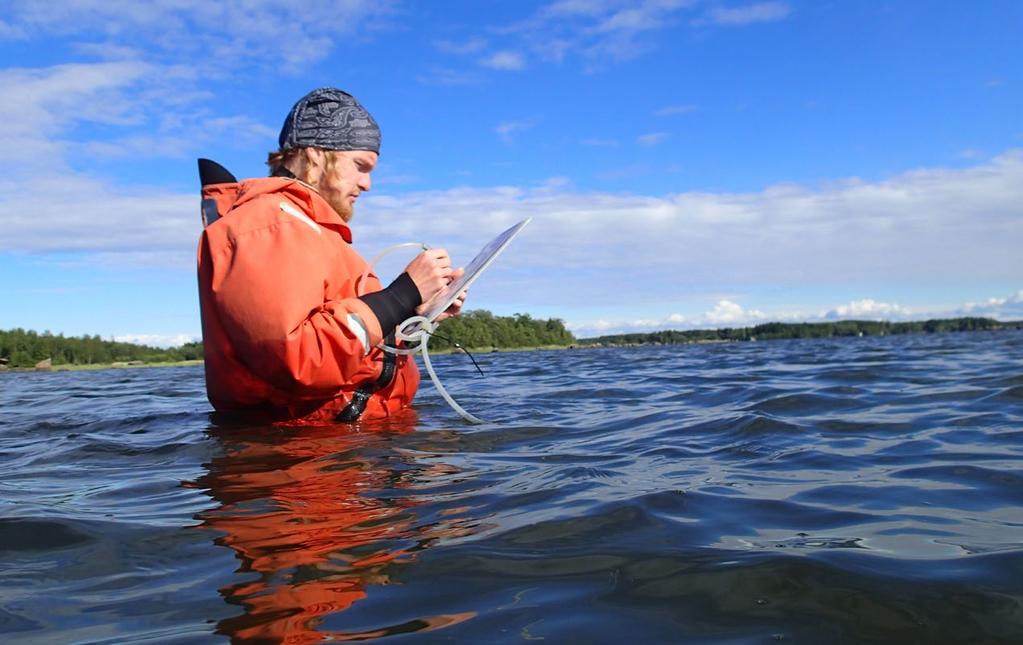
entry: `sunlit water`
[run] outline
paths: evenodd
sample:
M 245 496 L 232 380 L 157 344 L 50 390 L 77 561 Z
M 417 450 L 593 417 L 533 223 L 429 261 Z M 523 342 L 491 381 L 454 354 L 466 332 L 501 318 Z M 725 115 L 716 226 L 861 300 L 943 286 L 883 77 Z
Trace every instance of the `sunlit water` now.
M 437 368 L 463 406 L 493 423 L 474 427 L 459 421 L 426 381 L 413 417 L 353 433 L 344 426 L 297 430 L 217 425 L 205 400 L 201 367 L 0 375 L 0 559 L 0 630 L 3 642 L 216 642 L 225 640 L 299 643 L 376 638 L 412 641 L 654 643 L 1020 642 L 1023 638 L 1023 332 L 961 334 L 479 355 L 488 376 L 479 379 L 465 356 L 436 357 Z

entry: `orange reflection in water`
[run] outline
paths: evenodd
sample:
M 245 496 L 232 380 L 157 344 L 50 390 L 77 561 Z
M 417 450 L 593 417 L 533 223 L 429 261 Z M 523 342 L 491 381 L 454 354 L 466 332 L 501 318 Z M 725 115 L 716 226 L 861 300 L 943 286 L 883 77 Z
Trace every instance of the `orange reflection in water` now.
M 245 607 L 245 614 L 220 621 L 217 632 L 242 641 L 313 643 L 325 640 L 361 640 L 398 633 L 433 630 L 472 618 L 472 612 L 426 617 L 371 631 L 355 632 L 330 632 L 319 629 L 324 616 L 345 610 L 366 596 L 368 587 L 392 583 L 388 571 L 413 559 L 415 554 L 443 535 L 465 534 L 467 529 L 454 523 L 427 525 L 417 522 L 414 496 L 373 493 L 407 489 L 415 475 L 446 470 L 442 464 L 421 468 L 409 457 L 387 449 L 393 434 L 412 431 L 413 416 L 405 423 L 393 422 L 355 432 L 348 425 L 292 428 L 256 427 L 210 430 L 224 446 L 224 455 L 215 459 L 195 485 L 206 488 L 220 506 L 201 514 L 202 526 L 222 532 L 216 543 L 232 548 L 242 562 L 238 572 L 259 574 L 255 578 L 220 589 L 227 602 Z

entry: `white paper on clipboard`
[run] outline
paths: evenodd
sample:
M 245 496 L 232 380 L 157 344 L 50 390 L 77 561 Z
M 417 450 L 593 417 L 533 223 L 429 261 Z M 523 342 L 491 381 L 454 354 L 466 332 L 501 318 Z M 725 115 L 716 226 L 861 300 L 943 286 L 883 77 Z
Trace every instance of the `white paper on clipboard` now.
M 423 316 L 432 322 L 452 304 L 461 292 L 468 288 L 496 258 L 520 231 L 531 221 L 531 217 L 527 217 L 498 235 L 484 246 L 464 269 L 464 273 L 461 278 L 449 284 L 437 298 L 434 305 Z M 407 335 L 419 330 L 420 325 L 417 323 L 404 330 Z

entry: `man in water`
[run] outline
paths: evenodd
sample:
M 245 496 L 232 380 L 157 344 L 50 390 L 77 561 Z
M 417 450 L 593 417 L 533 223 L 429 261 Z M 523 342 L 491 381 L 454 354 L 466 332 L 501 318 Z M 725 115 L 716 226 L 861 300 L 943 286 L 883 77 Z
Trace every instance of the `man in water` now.
M 358 196 L 371 189 L 370 175 L 378 161 L 381 137 L 376 121 L 353 96 L 334 88 L 319 88 L 298 101 L 287 116 L 279 137 L 279 149 L 268 156 L 271 177 L 236 181 L 225 171 L 223 181 L 203 182 L 204 204 L 215 204 L 199 244 L 198 270 L 208 399 L 218 411 L 248 411 L 276 421 L 318 423 L 389 417 L 410 405 L 420 380 L 417 368 L 407 355 L 397 357 L 378 348 L 404 319 L 428 309 L 432 299 L 461 274 L 443 249 L 423 250 L 386 289 L 368 269 L 366 262 L 352 247 L 351 221 Z M 442 316 L 458 314 L 464 301 L 464 293 Z

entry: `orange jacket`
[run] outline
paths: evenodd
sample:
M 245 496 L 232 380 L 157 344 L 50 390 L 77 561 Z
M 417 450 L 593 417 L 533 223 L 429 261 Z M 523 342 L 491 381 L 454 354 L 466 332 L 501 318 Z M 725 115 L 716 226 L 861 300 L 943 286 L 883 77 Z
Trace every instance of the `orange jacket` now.
M 357 284 L 368 265 L 351 246 L 351 230 L 330 205 L 308 186 L 291 178 L 263 178 L 203 187 L 203 199 L 215 199 L 220 217 L 203 231 L 198 250 L 198 272 L 208 398 L 217 411 L 253 411 L 277 421 L 323 422 L 332 420 L 347 404 L 353 390 L 380 375 L 383 353 L 376 346 L 384 335 L 372 310 L 356 296 L 381 290 L 379 279 L 371 273 L 364 288 Z M 371 396 L 361 419 L 388 417 L 411 404 L 420 378 L 414 362 L 401 355 L 392 382 Z

